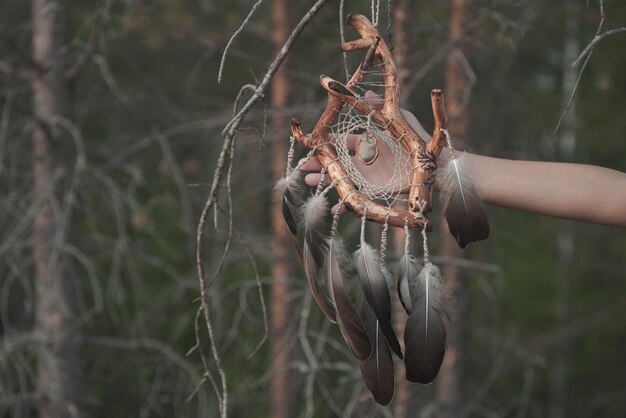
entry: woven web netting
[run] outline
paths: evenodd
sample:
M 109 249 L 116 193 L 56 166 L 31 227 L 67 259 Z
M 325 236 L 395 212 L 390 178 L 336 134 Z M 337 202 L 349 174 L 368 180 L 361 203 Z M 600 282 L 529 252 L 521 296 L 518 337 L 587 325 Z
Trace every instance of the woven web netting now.
M 401 195 L 412 170 L 409 154 L 399 141 L 368 115 L 364 115 L 351 105 L 345 105 L 332 128 L 331 141 L 335 147 L 339 159 L 345 168 L 349 178 L 360 192 L 370 199 L 389 206 L 398 200 L 404 200 Z M 383 65 L 376 62 L 368 72 L 366 78 L 359 83 L 351 86 L 351 90 L 363 98 L 369 90 L 369 97 L 384 97 L 384 83 L 382 75 Z M 378 156 L 376 161 L 368 166 L 356 156 L 350 151 L 349 140 L 355 141 L 355 135 L 359 136 L 368 135 L 378 149 Z M 376 182 L 369 181 L 375 172 Z M 367 178 L 363 173 L 366 169 L 368 173 Z

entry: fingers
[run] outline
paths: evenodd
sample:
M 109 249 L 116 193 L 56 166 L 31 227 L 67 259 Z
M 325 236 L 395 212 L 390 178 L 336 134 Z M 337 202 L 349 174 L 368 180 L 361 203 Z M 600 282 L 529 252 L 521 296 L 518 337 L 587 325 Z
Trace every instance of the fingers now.
M 317 187 L 320 182 L 321 178 L 322 180 L 322 175 L 319 173 L 310 173 L 305 176 L 305 184 L 311 187 Z M 323 186 L 326 187 L 331 184 L 331 181 L 329 176 L 328 175 L 324 175 L 323 182 Z
M 321 179 L 324 187 L 328 187 L 332 181 L 328 175 L 324 175 L 322 179 L 322 175 L 320 173 L 322 166 L 318 159 L 313 157 L 312 158 L 300 160 L 299 164 L 302 171 L 309 172 L 309 174 L 306 174 L 304 179 L 307 186 L 313 187 L 317 187 Z M 338 202 L 331 209 L 331 213 L 334 214 L 339 210 L 342 216 L 347 210 L 344 205 L 340 206 Z
M 368 90 L 365 94 L 364 98 L 366 102 L 367 102 L 374 106 L 374 107 L 378 109 L 382 109 L 384 103 L 384 99 L 380 96 L 372 91 Z
M 318 159 L 314 157 L 310 157 L 312 158 L 304 158 L 299 161 L 299 166 L 300 170 L 307 172 L 319 172 L 322 168 L 322 166 Z
M 405 120 L 414 130 L 425 142 L 430 142 L 431 137 L 424 129 L 419 121 L 411 112 L 407 110 L 401 109 L 402 114 Z

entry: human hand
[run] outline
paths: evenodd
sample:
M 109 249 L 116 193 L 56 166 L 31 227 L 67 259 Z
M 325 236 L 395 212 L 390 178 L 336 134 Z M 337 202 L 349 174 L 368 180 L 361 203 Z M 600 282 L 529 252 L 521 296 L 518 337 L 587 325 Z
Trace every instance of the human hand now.
M 394 172 L 395 163 L 393 154 L 388 146 L 383 141 L 379 141 L 378 146 L 378 156 L 374 162 L 370 164 L 366 164 L 358 157 L 352 157 L 353 163 L 369 183 L 378 186 L 382 186 L 389 185 L 392 176 Z M 322 166 L 316 158 L 311 158 L 300 166 L 301 170 L 310 173 L 305 176 L 305 181 L 307 185 L 314 187 L 318 185 L 321 179 L 320 171 Z M 426 132 L 416 117 L 410 112 L 405 110 L 401 110 L 406 122 L 414 129 L 419 136 L 427 142 L 431 139 L 430 135 Z M 410 174 L 413 170 L 408 165 L 405 171 L 408 175 L 398 179 L 397 185 L 392 185 L 396 192 L 407 192 L 411 181 Z M 379 96 L 371 92 L 367 92 L 364 99 L 379 109 L 383 106 L 383 100 Z M 353 134 L 348 136 L 347 141 L 348 148 L 351 153 L 354 153 L 361 134 Z M 331 183 L 330 177 L 325 176 L 323 180 L 325 186 Z

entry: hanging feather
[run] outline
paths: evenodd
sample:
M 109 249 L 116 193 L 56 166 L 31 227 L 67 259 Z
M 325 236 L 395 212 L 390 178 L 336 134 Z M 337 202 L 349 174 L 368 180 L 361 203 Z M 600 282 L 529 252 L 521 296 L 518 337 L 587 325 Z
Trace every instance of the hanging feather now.
M 415 258 L 406 252 L 401 259 L 399 265 L 397 287 L 399 299 L 406 312 L 410 315 L 412 312 L 412 305 L 410 291 L 410 282 L 416 280 L 421 268 L 419 261 Z
M 394 352 L 399 358 L 403 358 L 400 346 L 391 323 L 391 300 L 387 283 L 387 275 L 380 264 L 380 259 L 378 253 L 370 245 L 365 242 L 362 234 L 360 248 L 354 254 L 355 263 L 365 298 L 367 302 L 374 312 L 379 323 L 380 328 L 390 346 Z
M 331 238 L 329 242 L 329 248 L 327 265 L 328 269 L 328 277 L 330 281 L 331 297 L 335 305 L 336 313 L 336 319 L 342 335 L 352 353 L 361 361 L 368 359 L 372 352 L 372 344 L 369 338 L 362 320 L 353 305 L 345 290 L 343 282 L 342 274 L 338 258 L 340 253 L 339 244 L 336 239 Z
M 305 249 L 303 255 L 303 260 L 305 272 L 309 286 L 315 300 L 323 312 L 330 321 L 334 323 L 337 322 L 336 318 L 335 307 L 333 303 L 322 291 L 319 280 L 318 271 L 318 267 L 311 254 L 306 243 L 305 244 Z
M 444 213 L 451 233 L 457 241 L 460 247 L 464 248 L 470 243 L 487 239 L 490 231 L 490 227 L 483 203 L 472 181 L 471 173 L 464 154 L 460 156 L 452 158 L 437 178 L 438 185 L 440 190 Z
M 432 382 L 439 372 L 444 356 L 446 348 L 446 332 L 443 320 L 446 313 L 449 296 L 438 268 L 428 261 L 415 280 L 410 282 L 409 288 L 411 296 L 412 311 L 407 321 L 405 331 L 405 363 L 407 380 L 418 383 L 427 384 Z
M 366 386 L 377 403 L 384 406 L 388 405 L 392 398 L 394 393 L 394 367 L 391 352 L 383 336 L 376 317 L 373 311 L 367 303 L 363 303 L 361 313 L 367 333 L 373 343 L 373 352 L 369 358 L 360 362 L 360 370 Z
M 302 208 L 302 216 L 304 220 L 305 228 L 304 253 L 309 252 L 318 267 L 322 267 L 324 260 L 324 254 L 328 248 L 328 244 L 326 239 L 328 227 L 325 221 L 325 216 L 329 213 L 328 204 L 324 194 L 317 194 L 307 200 Z
M 336 323 L 336 317 L 334 304 L 322 291 L 320 284 L 320 279 L 318 272 L 324 260 L 324 253 L 328 247 L 326 235 L 326 230 L 327 226 L 324 219 L 328 212 L 328 203 L 324 195 L 320 194 L 311 197 L 302 207 L 301 211 L 305 226 L 305 236 L 303 250 L 303 261 L 305 272 L 310 289 L 316 302 L 323 312 L 331 322 Z
M 296 209 L 300 207 L 303 203 L 302 194 L 301 171 L 297 168 L 292 170 L 289 174 L 282 178 L 276 183 L 275 188 L 282 204 L 282 214 L 291 233 L 295 236 L 297 236 L 297 228 Z

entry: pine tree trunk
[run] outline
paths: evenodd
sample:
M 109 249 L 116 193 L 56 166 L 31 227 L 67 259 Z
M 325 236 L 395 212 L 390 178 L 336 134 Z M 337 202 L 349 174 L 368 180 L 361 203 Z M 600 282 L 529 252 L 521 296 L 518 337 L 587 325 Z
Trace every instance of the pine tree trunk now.
M 33 247 L 35 262 L 35 282 L 37 298 L 35 326 L 35 333 L 45 340 L 39 351 L 38 366 L 38 389 L 42 399 L 39 413 L 41 418 L 80 417 L 80 328 L 78 324 L 77 299 L 79 281 L 65 247 L 72 235 L 73 215 L 68 196 L 72 172 L 72 139 L 58 121 L 68 119 L 70 102 L 68 81 L 65 76 L 66 63 L 65 54 L 68 7 L 68 2 L 64 0 L 32 0 L 32 36 L 33 60 L 37 67 L 33 74 L 32 86 L 33 94 L 33 110 L 36 126 L 33 136 L 33 166 L 34 188 L 33 199 L 37 209 L 33 227 Z
M 466 356 L 466 322 L 468 307 L 465 282 L 461 271 L 457 266 L 448 265 L 443 267 L 443 273 L 446 283 L 453 291 L 457 297 L 457 308 L 452 314 L 450 319 L 451 324 L 447 337 L 447 350 L 437 382 L 437 391 L 438 417 L 443 418 L 460 416 L 463 408 L 464 393 L 463 386 L 465 376 Z M 465 95 L 469 81 L 458 55 L 453 53 L 448 56 L 446 64 L 445 83 L 445 97 L 449 118 L 449 129 L 453 139 L 465 141 L 469 133 L 471 116 L 465 104 Z M 466 35 L 465 30 L 472 14 L 472 7 L 469 0 L 451 0 L 451 6 L 449 26 L 449 40 L 457 44 L 458 51 L 463 53 L 467 56 L 468 51 L 460 40 Z M 463 257 L 463 253 L 449 233 L 447 225 L 443 219 L 442 232 L 442 254 L 452 259 Z
M 575 230 L 573 221 L 563 221 L 563 225 L 560 230 L 557 238 L 558 258 L 558 272 L 555 278 L 556 288 L 554 313 L 557 327 L 562 329 L 569 322 L 571 307 L 570 294 L 571 278 L 575 256 Z M 550 370 L 550 418 L 561 418 L 567 416 L 567 390 L 568 360 L 570 352 L 571 338 L 564 334 L 557 337 Z M 563 109 L 567 105 L 571 93 L 574 89 L 577 77 L 577 69 L 570 65 L 577 58 L 579 51 L 577 36 L 578 29 L 577 16 L 578 7 L 576 3 L 566 4 L 565 23 L 565 42 L 562 61 L 563 69 L 562 94 Z M 575 156 L 576 144 L 576 105 L 574 101 L 568 112 L 564 117 L 562 122 L 558 144 L 558 158 L 565 162 L 572 162 Z
M 274 199 L 271 207 L 272 241 L 273 259 L 271 269 L 272 278 L 271 293 L 271 315 L 270 326 L 272 375 L 271 382 L 271 418 L 290 418 L 291 412 L 293 392 L 291 375 L 289 369 L 291 358 L 289 350 L 289 321 L 292 315 L 290 306 L 287 302 L 290 289 L 289 280 L 293 274 L 291 237 L 283 219 L 280 200 Z M 284 71 L 279 71 L 274 77 L 271 88 L 271 105 L 275 114 L 271 120 L 271 131 L 275 134 L 272 146 L 272 174 L 275 181 L 284 176 L 288 147 L 287 121 L 282 112 L 288 105 L 290 93 L 290 82 Z M 289 27 L 288 0 L 274 0 L 272 11 L 274 49 L 277 53 L 289 36 Z M 284 69 L 288 64 L 288 58 L 282 64 Z
M 410 75 L 410 70 L 408 66 L 410 46 L 410 37 L 407 29 L 411 22 L 411 0 L 398 0 L 393 4 L 392 26 L 393 40 L 392 38 L 394 59 L 398 72 L 400 86 L 406 86 Z M 396 361 L 395 369 L 396 386 L 393 407 L 393 414 L 395 418 L 406 418 L 409 401 L 411 397 L 412 388 L 406 380 L 406 370 L 402 361 Z M 394 309 L 395 327 L 401 347 L 404 353 L 404 333 L 407 315 L 402 306 L 397 299 L 397 292 L 392 292 L 394 299 Z M 405 243 L 404 231 L 399 228 L 391 228 L 395 258 L 399 260 L 403 256 Z M 401 104 L 405 104 L 408 98 L 401 96 Z M 419 410 L 413 410 L 411 415 L 416 417 Z

